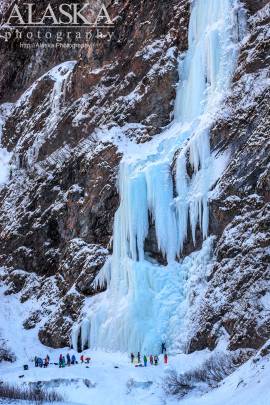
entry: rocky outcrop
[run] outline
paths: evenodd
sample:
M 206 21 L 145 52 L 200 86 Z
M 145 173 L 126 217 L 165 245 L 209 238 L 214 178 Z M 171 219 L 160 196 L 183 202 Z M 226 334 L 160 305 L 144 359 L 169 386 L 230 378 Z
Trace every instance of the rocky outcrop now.
M 227 336 L 230 349 L 245 348 L 259 348 L 270 338 L 270 319 L 269 308 L 270 286 L 269 282 L 270 274 L 270 235 L 269 231 L 270 219 L 270 176 L 269 157 L 270 153 L 269 112 L 270 98 L 269 57 L 269 5 L 262 1 L 252 2 L 246 1 L 246 7 L 254 14 L 249 17 L 249 33 L 243 42 L 238 65 L 233 82 L 231 95 L 226 101 L 226 110 L 224 116 L 216 123 L 211 135 L 212 147 L 218 150 L 230 149 L 230 162 L 218 185 L 219 195 L 211 200 L 211 217 L 212 229 L 217 236 L 213 267 L 208 276 L 208 285 L 198 313 L 192 317 L 195 329 L 190 337 L 190 352 L 207 347 L 213 348 L 217 343 L 220 336 Z

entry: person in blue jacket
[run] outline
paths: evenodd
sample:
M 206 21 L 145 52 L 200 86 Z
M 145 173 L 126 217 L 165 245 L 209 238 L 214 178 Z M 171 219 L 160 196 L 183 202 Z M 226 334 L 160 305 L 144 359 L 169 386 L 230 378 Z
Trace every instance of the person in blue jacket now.
M 74 354 L 73 354 L 71 358 L 71 364 L 74 365 L 76 364 L 76 358 Z

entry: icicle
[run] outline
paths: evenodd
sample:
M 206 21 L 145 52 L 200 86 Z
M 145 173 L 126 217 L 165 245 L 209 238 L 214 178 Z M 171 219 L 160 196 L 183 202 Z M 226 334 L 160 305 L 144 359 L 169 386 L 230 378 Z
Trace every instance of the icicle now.
M 186 170 L 187 161 L 186 160 L 185 150 L 177 159 L 176 178 L 176 187 L 178 196 L 176 200 L 177 211 L 178 217 L 178 232 L 179 236 L 178 245 L 178 251 L 182 252 L 183 248 L 184 242 L 187 236 L 188 226 L 188 190 L 189 186 L 188 181 L 188 176 Z
M 72 346 L 74 350 L 78 351 L 78 340 L 80 332 L 80 326 L 78 325 L 74 325 L 72 329 L 71 338 Z
M 99 272 L 93 283 L 93 287 L 98 290 L 98 289 L 102 289 L 106 287 L 109 287 L 111 279 L 111 259 L 109 258 L 105 263 L 101 270 Z
M 122 162 L 120 168 L 120 189 L 121 201 L 119 209 L 119 214 L 121 218 L 121 222 L 115 229 L 116 242 L 121 240 L 122 249 L 116 253 L 118 257 L 122 257 L 128 255 L 134 260 L 144 260 L 144 241 L 147 235 L 149 226 L 148 221 L 147 193 L 146 186 L 146 182 L 144 173 L 140 171 L 130 174 L 131 168 L 127 163 Z
M 148 208 L 152 215 L 155 225 L 158 247 L 165 257 L 166 255 L 169 262 L 174 260 L 177 253 L 177 233 L 175 213 L 173 205 L 173 187 L 170 164 L 162 162 L 157 164 L 153 164 L 148 167 L 146 172 L 147 188 Z
M 82 350 L 84 350 L 88 348 L 89 344 L 90 325 L 90 323 L 88 319 L 84 319 L 82 322 L 81 327 L 81 342 Z

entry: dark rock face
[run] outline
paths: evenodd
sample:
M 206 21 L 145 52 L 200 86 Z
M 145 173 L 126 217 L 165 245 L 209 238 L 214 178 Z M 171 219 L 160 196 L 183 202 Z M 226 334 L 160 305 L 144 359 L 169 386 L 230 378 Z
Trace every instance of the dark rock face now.
M 93 295 L 97 291 L 91 286 L 100 269 L 104 264 L 107 258 L 109 252 L 96 244 L 88 244 L 80 239 L 73 239 L 66 248 L 65 255 L 62 260 L 59 267 L 59 271 L 63 276 L 63 278 L 67 285 L 73 285 L 75 282 L 76 290 L 85 295 Z
M 69 338 L 71 329 L 74 323 L 79 317 L 83 302 L 83 296 L 76 294 L 66 294 L 62 300 L 57 312 L 52 314 L 44 325 L 39 331 L 39 338 L 42 343 L 50 347 L 59 348 L 64 347 L 70 344 Z
M 219 182 L 220 193 L 218 198 L 211 201 L 211 223 L 212 231 L 218 238 L 214 254 L 214 263 L 208 279 L 208 285 L 199 311 L 194 317 L 195 332 L 191 335 L 189 350 L 193 351 L 207 347 L 213 348 L 221 335 L 227 335 L 230 349 L 245 348 L 259 348 L 270 338 L 270 318 L 267 301 L 270 293 L 270 258 L 269 254 L 270 238 L 270 208 L 269 191 L 270 179 L 269 158 L 270 154 L 269 111 L 270 100 L 269 81 L 269 36 L 267 32 L 269 21 L 269 4 L 263 8 L 267 2 L 260 1 L 252 2 L 246 1 L 247 8 L 255 14 L 249 19 L 250 33 L 241 50 L 238 67 L 233 81 L 232 94 L 226 102 L 227 111 L 226 118 L 218 121 L 212 131 L 212 147 L 218 150 L 229 149 L 231 154 L 230 161 L 226 171 Z
M 263 8 L 264 6 L 268 4 L 268 0 L 245 0 L 245 3 L 246 7 L 251 14 L 253 14 Z
M 68 346 L 71 326 L 82 318 L 85 297 L 100 293 L 92 282 L 111 252 L 114 215 L 119 203 L 117 187 L 117 173 L 125 142 L 129 139 L 139 143 L 147 142 L 170 122 L 177 79 L 177 55 L 187 49 L 187 33 L 189 13 L 189 1 L 185 0 L 167 2 L 158 0 L 148 1 L 131 0 L 123 2 L 106 2 L 115 23 L 111 40 L 93 40 L 87 50 L 43 51 L 20 49 L 18 40 L 13 39 L 0 50 L 0 101 L 14 103 L 9 116 L 4 121 L 2 140 L 4 146 L 13 153 L 10 181 L 0 191 L 0 260 L 5 269 L 0 281 L 7 285 L 6 294 L 19 294 L 22 304 L 30 299 L 37 304 L 24 320 L 24 326 L 27 330 L 38 326 L 40 340 L 51 348 Z M 189 344 L 189 351 L 215 347 L 220 336 L 226 333 L 230 348 L 260 348 L 270 336 L 270 320 L 267 308 L 270 293 L 269 280 L 269 206 L 270 188 L 269 165 L 269 36 L 267 32 L 269 21 L 269 6 L 267 0 L 245 0 L 250 34 L 243 43 L 230 95 L 224 103 L 224 111 L 211 130 L 211 149 L 220 152 L 230 151 L 230 160 L 226 171 L 218 183 L 219 195 L 210 201 L 210 233 L 216 237 L 212 265 L 200 307 L 192 319 L 193 326 Z M 154 230 L 152 226 L 145 244 L 146 253 L 159 263 L 167 264 L 158 249 Z M 196 247 L 189 236 L 183 251 L 183 257 L 202 246 L 202 236 L 198 229 Z M 71 60 L 75 62 L 59 64 Z
M 116 181 L 124 137 L 140 142 L 146 142 L 170 122 L 175 96 L 175 85 L 178 80 L 177 55 L 186 49 L 189 12 L 189 4 L 186 0 L 167 2 L 159 1 L 145 2 L 137 1 L 105 2 L 115 23 L 111 40 L 93 39 L 87 49 L 80 50 L 26 49 L 20 48 L 20 41 L 13 36 L 0 50 L 0 101 L 14 103 L 7 118 L 3 118 L 2 145 L 13 153 L 10 181 L 0 191 L 0 258 L 5 270 L 2 280 L 7 286 L 6 294 L 19 293 L 21 301 L 38 300 L 41 304 L 25 317 L 24 328 L 29 329 L 39 326 L 39 339 L 45 344 L 54 347 L 68 346 L 71 326 L 81 318 L 85 297 L 99 292 L 92 283 L 111 250 L 114 215 L 119 203 Z M 10 10 L 11 2 L 7 1 L 4 10 L 4 18 Z M 36 14 L 46 6 L 40 1 Z M 55 7 L 60 3 L 55 0 L 50 3 Z M 92 6 L 98 6 L 99 1 L 95 1 Z M 114 129 L 121 126 L 121 132 Z
M 41 35 L 34 33 L 33 38 L 28 38 L 27 34 L 33 32 L 26 28 L 23 29 L 19 28 L 20 36 L 16 34 L 15 30 L 11 31 L 1 30 L 4 36 L 7 31 L 12 34 L 9 41 L 1 40 L 0 57 L 1 72 L 0 73 L 0 102 L 5 102 L 16 101 L 21 94 L 36 80 L 56 65 L 68 60 L 78 60 L 78 48 L 66 47 L 50 47 L 54 42 L 55 34 L 53 34 L 51 39 L 45 36 L 47 30 L 43 28 L 39 30 Z M 25 21 L 28 20 L 26 3 L 22 0 L 2 0 L 0 8 L 0 18 L 3 23 L 7 22 L 14 4 L 16 3 L 19 7 L 20 12 Z M 67 28 L 63 28 L 62 35 L 66 44 L 71 45 L 85 43 L 83 28 L 78 31 L 81 33 L 81 39 L 75 40 L 78 29 Z M 44 2 L 35 2 L 33 10 L 33 21 L 39 21 L 49 3 Z M 111 0 L 106 0 L 102 2 L 99 0 L 93 0 L 91 4 L 92 17 L 94 21 L 98 12 L 102 3 L 109 7 Z M 57 10 L 60 4 L 59 0 L 51 0 L 50 4 L 56 16 L 58 16 Z M 95 49 L 99 46 L 97 38 L 89 49 L 95 54 Z M 31 47 L 35 43 L 48 46 L 42 46 L 37 51 L 36 47 Z M 22 47 L 21 43 L 27 44 L 30 48 Z M 15 24 L 14 18 L 11 22 Z M 70 32 L 69 37 L 66 31 Z M 48 19 L 47 22 L 52 23 Z
M 113 220 L 113 214 L 118 202 L 117 193 L 115 187 L 116 165 L 120 157 L 113 146 L 108 145 L 89 161 L 84 157 L 75 162 L 73 157 L 61 167 L 61 170 L 56 170 L 52 179 L 48 181 L 47 175 L 35 177 L 29 181 L 29 194 L 27 200 L 27 209 L 20 203 L 25 193 L 24 187 L 19 195 L 19 189 L 4 191 L 3 204 L 14 197 L 18 203 L 17 212 L 20 216 L 16 231 L 7 233 L 1 240 L 1 256 L 7 265 L 29 271 L 33 271 L 41 275 L 54 275 L 58 271 L 59 263 L 65 255 L 65 248 L 72 239 L 81 237 L 88 243 L 100 244 L 106 247 L 110 240 Z M 5 216 L 3 212 L 3 233 L 5 224 L 9 223 L 10 218 Z

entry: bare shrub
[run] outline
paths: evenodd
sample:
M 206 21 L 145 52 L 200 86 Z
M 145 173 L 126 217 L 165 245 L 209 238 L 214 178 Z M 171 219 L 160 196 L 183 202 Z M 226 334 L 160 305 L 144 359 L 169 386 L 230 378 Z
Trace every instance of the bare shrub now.
M 134 382 L 135 382 L 133 378 L 131 378 L 127 381 L 126 386 L 127 390 L 127 394 L 130 394 L 132 390 L 134 387 Z
M 222 381 L 226 377 L 235 371 L 244 361 L 248 360 L 249 356 L 248 355 L 244 356 L 243 353 L 239 353 L 232 355 L 213 355 L 208 359 L 199 367 L 179 375 L 175 370 L 170 371 L 169 375 L 165 379 L 163 383 L 163 388 L 166 394 L 173 395 L 181 398 L 188 394 L 191 391 L 195 389 L 204 390 L 217 387 L 218 383 Z
M 20 387 L 15 385 L 11 385 L 3 382 L 0 386 L 0 398 L 4 399 L 2 398 L 13 400 L 26 400 L 32 402 L 36 404 L 41 404 L 44 402 L 51 402 L 49 403 L 58 402 L 63 402 L 63 397 L 57 392 L 52 390 L 48 391 L 43 389 L 43 390 L 37 388 L 25 387 Z
M 216 356 L 212 356 L 207 360 L 203 363 L 201 367 L 194 370 L 193 373 L 193 378 L 197 381 L 199 381 L 207 383 L 211 386 L 215 386 L 227 376 L 231 374 L 236 368 L 236 364 L 235 366 L 234 360 L 231 356 L 221 355 Z
M 5 361 L 10 362 L 14 362 L 16 361 L 16 357 L 14 353 L 8 348 L 4 339 L 0 339 L 0 362 Z
M 174 370 L 171 370 L 168 375 L 165 379 L 163 383 L 163 388 L 166 394 L 176 396 L 180 398 L 184 397 L 186 395 L 195 388 L 195 382 L 192 381 L 192 377 L 191 373 L 179 374 Z

